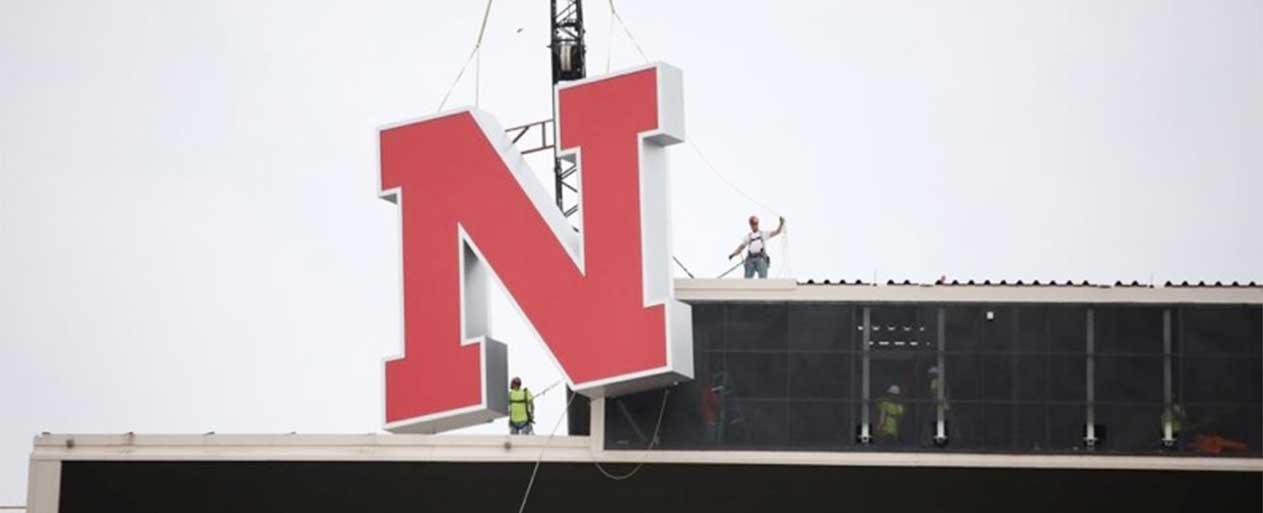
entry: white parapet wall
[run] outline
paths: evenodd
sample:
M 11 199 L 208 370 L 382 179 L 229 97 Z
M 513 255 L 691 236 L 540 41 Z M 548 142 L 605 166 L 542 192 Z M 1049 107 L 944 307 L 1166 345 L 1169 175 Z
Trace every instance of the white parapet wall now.
M 684 301 L 795 301 L 818 302 L 865 302 L 992 303 L 1085 303 L 1114 304 L 1248 304 L 1263 305 L 1263 287 L 1114 287 L 1097 285 L 1057 286 L 975 285 L 881 285 L 803 284 L 787 279 L 675 279 L 675 298 Z

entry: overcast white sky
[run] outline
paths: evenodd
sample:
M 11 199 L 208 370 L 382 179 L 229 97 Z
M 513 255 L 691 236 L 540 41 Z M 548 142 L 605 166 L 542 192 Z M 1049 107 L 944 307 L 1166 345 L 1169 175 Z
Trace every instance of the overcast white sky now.
M 39 432 L 372 432 L 381 429 L 381 359 L 400 347 L 396 207 L 377 199 L 376 126 L 432 113 L 472 46 L 483 2 L 317 2 L 78 2 L 0 0 L 0 504 L 23 504 L 31 437 Z M 694 2 L 623 0 L 618 8 L 647 54 L 684 69 L 688 134 L 729 179 L 790 219 L 789 255 L 776 255 L 772 273 L 799 277 L 932 280 L 936 277 L 1083 280 L 1263 280 L 1263 4 L 1255 0 Z M 481 64 L 481 105 L 507 126 L 550 117 L 546 0 L 502 0 L 493 7 Z M 774 217 L 726 187 L 683 145 L 672 150 L 676 254 L 699 275 L 717 276 L 752 212 Z M 511 369 L 538 390 L 558 375 L 501 297 L 493 330 L 511 345 Z M 588 0 L 589 74 L 602 73 L 611 47 L 613 69 L 643 62 L 620 30 L 611 37 L 607 3 Z M 563 395 L 554 392 L 541 407 L 541 432 L 557 420 Z M 473 103 L 473 77 L 465 78 L 449 105 Z M 500 422 L 473 431 L 502 432 Z

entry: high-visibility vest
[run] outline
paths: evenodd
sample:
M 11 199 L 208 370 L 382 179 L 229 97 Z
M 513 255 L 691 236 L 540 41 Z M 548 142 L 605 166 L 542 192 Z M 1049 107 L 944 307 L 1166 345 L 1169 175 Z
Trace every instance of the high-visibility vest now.
M 533 397 L 527 388 L 521 388 L 521 389 L 509 391 L 509 397 L 510 421 L 519 424 L 533 422 Z
M 903 405 L 899 404 L 888 398 L 883 398 L 878 401 L 877 405 L 879 412 L 885 414 L 880 420 L 878 427 L 878 434 L 886 436 L 897 437 L 899 432 L 898 422 L 904 411 Z

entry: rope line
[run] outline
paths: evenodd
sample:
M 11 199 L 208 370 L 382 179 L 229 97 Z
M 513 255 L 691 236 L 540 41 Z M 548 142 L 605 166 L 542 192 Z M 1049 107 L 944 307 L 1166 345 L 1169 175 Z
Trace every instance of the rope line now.
M 629 28 L 623 20 L 616 9 L 614 4 L 614 0 L 609 0 L 609 7 L 611 14 L 618 22 L 623 29 L 627 36 L 646 63 L 650 62 L 650 60 L 645 53 L 636 39 L 632 34 Z
M 686 274 L 690 278 L 696 278 L 683 263 L 676 257 L 672 255 L 672 257 L 675 262 Z
M 745 264 L 745 258 L 743 257 L 740 261 L 718 276 L 717 275 L 717 279 L 722 279 L 733 271 Z
M 776 210 L 759 201 L 736 185 L 722 174 L 718 170 L 702 152 L 696 143 L 689 139 L 688 144 L 698 156 L 704 164 L 706 168 L 732 189 L 745 198 L 754 204 L 766 210 L 779 217 L 782 215 Z
M 596 461 L 593 462 L 596 467 L 601 474 L 610 479 L 617 481 L 629 479 L 635 475 L 643 466 L 647 462 L 650 452 L 659 440 L 660 429 L 671 388 L 667 387 L 664 391 L 663 400 L 657 420 L 652 438 L 640 461 L 632 470 L 625 474 L 621 475 L 614 475 L 601 466 L 600 462 Z
M 519 508 L 518 513 L 522 513 L 526 505 L 532 490 L 545 451 L 554 439 L 556 431 L 565 417 L 564 415 L 559 417 L 545 444 L 540 450 L 529 481 Z M 573 400 L 580 395 L 575 393 L 568 399 L 565 409 L 567 412 Z
M 478 56 L 485 32 L 493 0 L 488 0 L 484 12 L 474 47 L 460 69 L 456 77 L 444 95 L 436 111 L 439 112 L 443 109 L 452 93 L 465 73 L 470 63 L 475 60 Z M 477 104 L 478 94 L 478 78 L 476 77 L 475 92 L 475 104 Z M 476 70 L 476 74 L 480 71 Z M 480 69 L 480 62 L 478 66 Z
M 611 1 L 611 13 L 609 20 L 607 35 L 607 57 L 605 65 L 605 72 L 607 75 L 610 71 L 612 59 L 612 50 L 614 41 L 613 30 L 615 21 L 615 17 L 613 15 L 612 0 Z

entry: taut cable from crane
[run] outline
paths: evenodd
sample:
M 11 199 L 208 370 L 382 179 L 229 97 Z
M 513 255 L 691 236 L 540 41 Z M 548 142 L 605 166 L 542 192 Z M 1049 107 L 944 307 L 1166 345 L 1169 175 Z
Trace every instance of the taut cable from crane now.
M 785 217 L 775 209 L 758 200 L 731 181 L 712 164 L 691 137 L 686 141 L 707 169 L 733 190 L 755 205 L 770 212 L 778 217 Z M 649 58 L 617 11 L 613 0 L 609 0 L 608 4 L 612 21 L 617 21 L 637 51 L 646 63 L 650 62 Z M 785 277 L 793 278 L 792 264 L 790 256 L 789 233 L 787 227 L 781 234 L 781 248 L 785 261 Z M 611 33 L 607 46 L 607 60 L 606 71 L 609 72 L 613 41 L 611 24 Z M 722 278 L 744 264 L 744 259 L 718 276 Z M 694 276 L 685 269 L 687 275 Z M 676 263 L 683 267 L 677 258 Z
M 617 20 L 618 24 L 622 27 L 628 38 L 646 63 L 650 62 L 650 60 L 645 53 L 636 39 L 632 34 L 629 28 L 619 14 L 615 7 L 614 0 L 610 0 L 608 1 L 610 13 L 613 19 Z M 607 63 L 607 72 L 608 70 L 608 61 Z
M 436 111 L 441 112 L 448 100 L 451 94 L 459 83 L 471 62 L 478 60 L 476 64 L 477 68 L 480 68 L 480 60 L 479 55 L 481 46 L 485 32 L 493 0 L 488 0 L 484 10 L 484 15 L 482 19 L 474 47 L 459 71 L 456 77 L 444 95 Z M 476 69 L 475 75 L 475 105 L 477 105 L 479 93 L 478 90 L 479 84 L 477 79 L 481 69 Z

